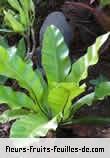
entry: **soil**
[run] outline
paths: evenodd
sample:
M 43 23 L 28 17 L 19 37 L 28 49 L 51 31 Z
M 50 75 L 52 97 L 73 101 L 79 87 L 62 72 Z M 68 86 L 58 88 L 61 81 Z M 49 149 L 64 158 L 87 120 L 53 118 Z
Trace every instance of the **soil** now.
M 88 138 L 95 137 L 110 137 L 110 125 L 83 125 L 77 124 L 79 125 L 74 125 L 63 127 L 59 127 L 56 132 L 56 137 L 63 137 L 67 138 L 72 137 L 76 138 L 81 137 L 90 137 Z M 88 86 L 88 92 L 90 92 L 94 87 L 88 82 L 91 80 L 97 78 L 101 74 L 107 77 L 108 80 L 110 80 L 110 53 L 109 55 L 110 47 L 110 36 L 108 39 L 100 51 L 99 50 L 100 59 L 97 65 L 94 66 L 89 68 L 89 76 L 87 80 Z M 36 35 L 37 47 L 39 46 L 39 31 L 42 24 L 42 23 L 47 15 L 53 11 L 57 11 L 61 10 L 63 3 L 64 5 L 64 0 L 59 1 L 57 0 L 48 0 L 48 2 L 41 1 L 37 4 L 36 5 L 36 18 L 37 20 L 35 24 L 36 31 Z M 84 36 L 78 29 L 81 29 L 81 25 L 78 25 L 78 27 L 75 33 L 75 37 L 76 37 L 70 49 L 70 53 L 71 59 L 72 61 L 77 59 L 85 53 L 88 46 L 92 44 L 95 40 L 89 33 L 85 32 Z M 90 107 L 82 108 L 76 115 L 76 117 L 91 116 L 100 116 L 109 117 L 110 115 L 110 97 L 109 97 L 104 100 L 97 103 Z M 9 137 L 9 133 L 10 129 L 12 123 L 8 123 L 4 124 L 1 124 L 0 127 L 0 138 Z M 94 25 L 92 29 L 93 29 L 97 37 L 105 32 L 101 27 L 100 25 L 98 28 L 97 22 L 91 24 Z M 14 37 L 9 38 L 9 42 L 13 45 L 13 43 L 11 42 L 18 40 L 18 36 Z M 6 110 L 6 106 L 2 105 L 0 107 L 0 113 L 1 113 Z M 98 0 L 92 4 L 92 7 L 97 7 L 99 2 Z M 84 3 L 88 3 L 90 1 L 88 0 L 83 0 Z M 71 20 L 73 15 L 69 15 L 70 17 L 69 17 Z M 88 44 L 86 38 L 90 37 L 89 38 Z M 11 84 L 10 79 L 7 84 Z M 33 62 L 36 58 L 36 54 L 33 59 L 34 59 Z M 75 0 L 79 2 L 81 0 Z M 72 26 L 75 23 L 71 23 Z M 68 15 L 67 16 L 67 20 L 68 20 Z M 89 26 L 85 26 L 88 27 L 89 29 Z M 74 0 L 69 0 L 72 1 Z M 85 41 L 85 46 L 84 44 Z

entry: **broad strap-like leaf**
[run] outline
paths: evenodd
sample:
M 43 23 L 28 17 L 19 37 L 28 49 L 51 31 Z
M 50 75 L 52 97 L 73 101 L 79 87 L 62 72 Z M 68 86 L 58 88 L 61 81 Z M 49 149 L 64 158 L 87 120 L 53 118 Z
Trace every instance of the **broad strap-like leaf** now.
M 43 107 L 44 111 L 48 113 L 48 116 L 52 115 L 50 113 L 49 107 L 47 102 L 48 96 L 48 86 L 46 82 L 42 77 L 42 74 L 40 70 L 38 69 L 36 69 L 36 73 L 39 74 L 40 79 L 42 83 L 44 91 L 43 94 L 42 98 L 40 102 L 42 107 Z
M 83 116 L 85 117 L 75 118 L 74 117 L 70 120 L 65 121 L 67 122 L 62 123 L 62 126 L 69 126 L 77 124 L 78 126 L 78 124 L 82 125 L 83 123 L 83 125 L 87 124 L 92 125 L 90 124 L 95 125 L 105 125 L 110 124 L 110 117 L 105 117 L 101 116 L 103 117 L 97 116 Z
M 12 30 L 3 28 L 3 30 L 1 27 L 0 32 L 7 33 L 13 33 L 15 31 Z
M 32 12 L 34 9 L 34 5 L 33 0 L 23 0 L 25 1 L 20 0 L 21 5 L 24 10 L 28 12 L 31 10 Z
M 10 137 L 17 138 L 30 138 L 44 136 L 46 135 L 49 129 L 51 129 L 56 130 L 57 126 L 57 118 L 53 118 L 52 120 L 48 121 L 48 119 L 44 116 L 40 115 L 42 114 L 38 114 L 34 115 L 32 114 L 30 115 L 29 115 L 25 117 L 24 117 L 21 119 L 16 121 L 12 126 L 10 134 Z
M 107 38 L 109 34 L 108 34 L 101 36 L 98 38 L 97 39 L 95 43 L 96 44 L 94 44 L 90 47 L 88 49 L 87 53 L 82 57 L 74 63 L 72 65 L 72 69 L 69 75 L 67 76 L 66 81 L 71 81 L 72 83 L 72 81 L 78 84 L 79 84 L 80 81 L 85 79 L 88 75 L 88 67 L 96 64 L 97 63 L 99 58 L 98 51 L 100 47 L 104 42 Z
M 8 0 L 8 2 L 12 8 L 13 8 L 18 11 L 22 9 L 21 8 L 20 4 L 18 0 Z
M 101 100 L 105 98 L 103 97 L 110 96 L 110 82 L 109 81 L 107 82 L 103 82 L 98 85 L 95 89 L 95 97 L 96 99 L 100 99 Z
M 26 9 L 21 7 L 23 7 L 21 3 L 20 5 L 20 2 L 17 0 L 8 0 L 8 2 L 12 8 L 13 10 L 13 8 L 19 12 L 19 16 L 18 14 L 19 18 L 19 21 L 22 25 L 23 23 L 24 28 L 28 26 L 29 22 L 28 17 L 29 19 L 28 10 L 24 10 Z M 24 1 L 28 1 L 29 4 L 29 0 L 25 0 L 21 2 L 23 3 Z M 13 23 L 12 27 L 14 25 Z
M 71 108 L 72 110 L 71 109 L 71 114 L 72 116 L 82 107 L 86 105 L 90 106 L 93 102 L 95 97 L 95 93 L 93 93 L 95 92 L 91 93 L 81 98 L 77 101 L 75 102 Z
M 17 109 L 13 110 L 7 110 L 0 115 L 0 123 L 3 123 L 1 124 L 12 121 L 13 120 L 22 118 L 28 115 L 29 113 L 29 111 L 22 109 Z
M 9 51 L 10 55 L 15 55 L 16 51 L 16 49 L 13 45 L 13 47 L 9 47 L 8 42 L 6 39 L 7 38 L 1 37 L 0 38 L 0 45 L 4 47 Z M 0 84 L 4 84 L 7 80 L 8 78 L 6 76 L 0 75 Z
M 71 112 L 72 115 L 76 113 L 81 107 L 88 105 L 88 106 L 92 105 L 94 101 L 101 100 L 105 98 L 103 97 L 110 96 L 110 82 L 103 82 L 99 84 L 96 88 L 94 92 L 87 95 L 81 98 L 73 104 L 72 109 L 72 114 Z
M 69 57 L 69 51 L 64 41 L 63 35 L 62 34 L 59 29 L 52 25 L 50 25 L 47 29 L 45 33 L 44 34 L 43 44 L 42 49 L 42 62 L 44 70 L 45 70 L 48 81 L 48 83 L 55 81 L 55 82 L 59 82 L 64 81 L 65 78 L 68 74 L 71 68 L 71 65 Z
M 16 32 L 20 33 L 24 32 L 24 28 L 25 29 L 21 23 L 14 17 L 12 13 L 8 11 L 4 11 L 5 17 L 5 21 L 7 21 L 10 27 Z
M 48 103 L 51 108 L 53 115 L 54 116 L 58 114 L 60 112 L 65 112 L 66 115 L 69 108 L 70 108 L 72 103 L 71 103 L 73 99 L 83 92 L 85 88 L 83 86 L 79 87 L 77 86 L 73 83 L 54 83 L 53 87 L 51 89 L 50 87 L 48 98 Z
M 7 82 L 7 77 L 0 75 L 0 85 L 3 84 L 5 84 L 6 80 Z
M 42 98 L 43 92 L 43 87 L 41 82 L 42 82 L 40 78 L 38 73 L 33 71 L 32 67 L 28 64 L 25 63 L 20 57 L 16 55 L 12 56 L 9 55 L 8 51 L 2 47 L 0 47 L 0 74 L 17 80 L 19 82 L 20 86 L 28 90 L 31 96 L 34 100 L 34 101 L 38 101 Z
M 6 48 L 9 48 L 8 42 L 6 38 L 2 36 L 0 38 L 0 45 Z M 5 31 L 4 30 L 4 32 L 5 32 Z
M 21 92 L 17 92 L 13 90 L 9 87 L 4 86 L 0 85 L 0 104 L 3 103 L 9 104 L 7 105 L 12 109 L 20 109 L 24 107 L 25 108 L 33 110 L 37 109 L 37 108 L 32 100 L 25 94 Z
M 89 81 L 90 84 L 94 86 L 96 86 L 100 84 L 101 82 L 105 82 L 108 81 L 108 78 L 105 76 L 101 74 L 96 78 L 94 79 Z
M 20 40 L 17 46 L 17 53 L 16 51 L 17 55 L 19 55 L 23 60 L 26 54 L 26 47 L 24 38 L 20 39 Z
M 35 14 L 35 9 L 34 5 L 33 0 L 19 0 L 22 7 L 22 11 L 20 13 L 20 17 L 21 21 L 24 25 L 24 26 L 28 27 L 33 25 L 33 22 Z

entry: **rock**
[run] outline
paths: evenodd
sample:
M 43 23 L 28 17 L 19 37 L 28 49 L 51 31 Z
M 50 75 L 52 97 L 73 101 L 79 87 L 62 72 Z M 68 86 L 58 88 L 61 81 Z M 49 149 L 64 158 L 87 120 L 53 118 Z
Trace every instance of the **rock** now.
M 73 32 L 70 26 L 66 20 L 66 19 L 63 13 L 58 11 L 56 11 L 54 12 L 49 14 L 45 20 L 41 28 L 39 37 L 40 43 L 40 47 L 42 44 L 43 37 L 45 30 L 46 32 L 47 27 L 53 24 L 54 25 L 58 28 L 59 28 L 63 35 L 66 43 L 68 46 L 68 48 L 71 44 L 73 39 Z

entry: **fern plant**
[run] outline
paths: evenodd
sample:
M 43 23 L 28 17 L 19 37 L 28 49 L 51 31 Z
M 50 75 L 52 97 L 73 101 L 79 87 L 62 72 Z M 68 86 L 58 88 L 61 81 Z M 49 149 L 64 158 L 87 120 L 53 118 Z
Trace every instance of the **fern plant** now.
M 34 23 L 35 21 L 35 6 L 33 0 L 5 0 L 5 3 L 8 4 L 8 8 L 7 5 L 3 10 L 4 16 L 4 20 L 2 28 L 1 27 L 0 32 L 9 33 L 7 34 L 15 33 L 20 34 L 20 36 L 24 39 L 19 42 L 23 41 L 24 40 L 26 42 L 27 46 L 27 55 L 25 55 L 26 59 L 30 59 L 35 51 L 36 44 L 35 41 Z M 2 2 L 0 5 L 2 8 Z
M 32 0 L 23 0 L 25 1 L 19 0 L 7 0 L 8 4 L 10 5 L 10 9 L 6 10 L 5 8 L 4 13 L 4 20 L 6 24 L 10 30 L 11 31 L 17 32 L 22 34 L 27 31 L 28 31 L 29 27 L 31 27 L 33 25 L 35 13 L 34 6 L 34 4 Z
M 105 96 L 110 95 L 110 82 L 105 82 L 96 87 L 95 91 L 81 98 L 78 101 L 74 102 L 74 99 L 85 91 L 86 83 L 80 84 L 80 81 L 85 79 L 88 75 L 88 67 L 93 65 L 98 62 L 98 52 L 100 41 L 100 37 L 97 41 L 95 45 L 88 49 L 88 52 L 82 57 L 72 64 L 69 57 L 69 51 L 64 41 L 64 39 L 60 31 L 55 26 L 51 25 L 47 30 L 44 35 L 43 45 L 42 50 L 42 63 L 45 74 L 45 80 L 42 74 L 38 69 L 34 71 L 32 68 L 32 65 L 26 63 L 21 57 L 16 54 L 12 55 L 10 53 L 7 49 L 2 46 L 0 48 L 0 75 L 15 79 L 19 84 L 23 88 L 27 90 L 26 93 L 14 91 L 11 87 L 0 85 L 0 103 L 5 103 L 9 105 L 9 109 L 3 113 L 0 117 L 0 122 L 4 123 L 8 121 L 15 120 L 15 121 L 12 125 L 10 132 L 10 137 L 18 138 L 35 137 L 45 136 L 50 129 L 55 130 L 58 126 L 58 124 L 64 124 L 70 122 L 75 123 L 74 116 L 75 112 L 80 109 L 84 105 L 92 105 L 93 100 L 103 99 Z M 110 123 L 110 119 L 107 119 L 106 122 L 109 121 Z

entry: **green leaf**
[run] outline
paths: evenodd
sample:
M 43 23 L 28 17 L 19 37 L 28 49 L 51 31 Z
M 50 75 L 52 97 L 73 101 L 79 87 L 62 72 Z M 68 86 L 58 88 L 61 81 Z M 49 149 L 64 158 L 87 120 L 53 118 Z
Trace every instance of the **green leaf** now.
M 33 71 L 32 67 L 24 62 L 20 57 L 16 55 L 12 56 L 9 56 L 9 52 L 5 49 L 2 47 L 0 47 L 0 74 L 17 80 L 19 82 L 20 86 L 28 90 L 31 96 L 34 100 L 36 103 L 37 104 L 41 99 L 43 95 L 43 89 L 42 82 L 39 76 L 39 74 L 37 74 L 37 73 Z
M 38 74 L 43 86 L 44 90 L 43 95 L 41 100 L 41 104 L 42 106 L 45 110 L 46 111 L 49 113 L 49 109 L 47 101 L 48 95 L 48 86 L 46 82 L 42 77 L 43 75 L 39 69 L 36 69 L 35 73 L 36 71 L 36 74 Z
M 72 109 L 71 107 L 72 111 L 71 109 L 71 115 L 73 115 L 82 107 L 86 105 L 90 105 L 89 106 L 93 104 L 94 101 L 101 100 L 105 98 L 103 97 L 110 96 L 110 82 L 103 82 L 99 84 L 96 88 L 94 92 L 87 95 L 81 98 L 73 104 Z
M 43 44 L 42 53 L 43 53 L 42 58 L 42 62 L 44 70 L 45 70 L 48 81 L 48 83 L 55 81 L 55 82 L 59 82 L 64 81 L 65 78 L 68 74 L 71 68 L 71 65 L 69 57 L 69 51 L 64 41 L 63 35 L 61 33 L 55 26 L 51 25 L 52 26 L 49 26 L 44 34 Z
M 68 102 L 69 96 L 70 95 L 68 91 L 62 87 L 58 85 L 59 86 L 57 86 L 54 88 L 50 89 L 48 97 L 48 103 L 52 111 L 52 115 L 54 116 L 60 112 L 62 112 L 64 108 L 64 106 L 66 106 Z
M 1 36 L 0 39 L 0 45 L 6 48 L 10 47 L 8 46 L 8 42 L 5 37 Z
M 102 82 L 104 82 L 108 81 L 107 77 L 103 76 L 105 75 L 100 75 L 100 76 L 93 80 L 90 80 L 89 83 L 95 86 L 96 86 Z
M 8 0 L 8 2 L 14 9 L 18 11 L 21 10 L 21 7 L 19 2 L 17 1 L 19 0 Z
M 26 54 L 26 47 L 25 42 L 23 37 L 19 42 L 17 46 L 17 53 L 16 51 L 17 55 L 19 55 L 23 60 Z
M 13 33 L 15 31 L 7 29 L 2 29 L 1 27 L 0 32 L 9 33 Z
M 86 117 L 82 117 L 75 119 L 76 118 L 71 119 L 73 120 L 62 124 L 62 126 L 64 126 L 78 124 L 83 125 L 81 124 L 85 125 L 83 124 L 87 124 L 91 125 L 89 124 L 98 125 L 105 125 L 110 124 L 110 117 L 106 117 L 94 116 L 84 116 Z
M 8 40 L 7 42 L 6 38 L 2 37 L 0 37 L 0 46 L 1 46 L 8 50 L 10 56 L 14 56 L 16 53 L 16 47 L 14 46 L 10 47 L 8 44 Z
M 28 96 L 21 92 L 17 92 L 13 91 L 10 87 L 2 86 L 1 84 L 0 89 L 0 103 L 4 103 L 8 104 L 11 109 L 19 109 L 24 107 L 32 110 L 36 110 L 34 109 L 36 108 L 33 102 Z
M 9 4 L 16 10 L 19 12 L 20 21 L 21 25 L 22 23 L 24 27 L 26 27 L 29 25 L 29 19 L 28 10 L 24 10 L 27 8 L 23 8 L 22 4 L 24 3 L 24 1 L 26 1 L 26 0 L 25 0 L 22 1 L 22 3 L 21 5 L 20 2 L 17 0 L 8 0 Z M 29 4 L 29 1 L 30 0 L 27 0 L 27 2 L 28 1 Z M 27 28 L 25 28 L 25 29 L 26 29 Z
M 16 48 L 14 47 L 9 47 L 8 42 L 4 37 L 0 37 L 0 45 L 6 48 L 6 50 L 7 48 L 11 56 L 15 54 L 16 52 Z M 6 82 L 8 78 L 2 75 L 0 75 L 0 84 L 4 84 Z
M 25 11 L 23 10 L 21 10 L 20 13 L 19 17 L 20 15 L 20 24 L 21 22 L 26 30 L 29 24 L 28 14 L 27 13 L 27 17 Z
M 0 115 L 0 123 L 3 123 L 1 124 L 8 122 L 13 121 L 11 120 L 19 119 L 29 114 L 29 111 L 27 111 L 23 109 L 17 109 L 15 110 L 8 110 L 4 112 L 2 112 L 4 113 Z
M 102 36 L 98 38 L 97 39 L 94 45 L 90 47 L 89 48 L 87 54 L 86 54 L 78 60 L 72 65 L 72 69 L 69 75 L 67 76 L 66 81 L 72 81 L 78 84 L 78 86 L 80 81 L 85 79 L 88 75 L 88 67 L 96 64 L 97 63 L 99 58 L 98 51 L 103 42 L 106 40 L 109 34 L 107 32 L 107 34 Z
M 77 101 L 75 102 L 71 108 L 72 110 L 71 109 L 71 114 L 73 117 L 75 113 L 82 107 L 86 105 L 90 106 L 93 102 L 95 97 L 95 93 L 91 93 L 81 98 Z
M 31 16 L 34 12 L 34 5 L 32 0 L 20 0 L 21 5 L 22 7 L 22 11 L 21 9 L 20 14 L 21 22 L 25 25 L 23 26 L 27 26 L 31 25 L 32 20 L 31 22 L 30 19 Z M 31 11 L 31 15 L 30 12 L 29 11 Z M 33 12 L 33 13 L 32 14 L 32 12 Z
M 101 100 L 105 98 L 103 97 L 110 96 L 110 82 L 103 82 L 101 83 L 96 87 L 95 92 L 95 97 L 96 99 L 100 99 Z
M 5 20 L 8 21 L 10 27 L 16 32 L 20 33 L 24 32 L 24 28 L 22 24 L 13 16 L 14 15 L 10 13 L 12 12 L 6 11 L 8 12 L 4 11 L 5 16 Z
M 13 57 L 16 53 L 17 50 L 15 46 L 11 46 L 13 47 L 9 47 L 7 50 L 9 53 L 10 57 Z
M 42 137 L 46 136 L 49 130 L 51 130 L 55 131 L 58 126 L 58 121 L 57 116 L 53 118 L 51 119 L 53 120 L 51 120 L 46 123 L 42 125 L 38 128 L 36 133 L 37 135 L 37 137 L 42 136 Z M 59 117 L 59 116 L 58 115 L 58 117 Z
M 23 9 L 28 12 L 30 9 L 31 11 L 31 7 L 33 2 L 32 0 L 20 0 L 20 2 L 22 6 Z
M 74 99 L 84 92 L 85 90 L 86 85 L 85 84 L 81 85 L 80 87 L 78 86 L 76 86 L 72 89 L 71 90 L 70 96 L 69 96 L 67 105 L 65 106 L 64 111 L 64 120 L 68 118 L 71 111 L 71 108 L 73 99 Z M 66 84 L 67 86 L 68 88 L 68 84 Z
M 57 122 L 56 118 L 53 119 L 49 121 L 48 122 L 47 118 L 46 118 L 40 114 L 35 115 L 31 114 L 31 115 L 26 116 L 21 119 L 16 121 L 12 126 L 10 134 L 10 137 L 17 138 L 29 138 L 36 137 L 45 136 L 47 133 L 49 129 L 56 129 L 57 127 Z
M 53 88 L 50 88 L 48 98 L 48 103 L 52 110 L 54 116 L 60 112 L 64 111 L 65 109 L 65 114 L 67 114 L 69 109 L 70 108 L 72 103 L 71 103 L 73 99 L 83 92 L 84 91 L 84 87 L 82 86 L 83 87 L 79 87 L 72 83 L 54 83 Z
M 2 75 L 0 75 L 0 84 L 5 84 L 6 80 L 7 82 L 7 77 L 6 77 Z

